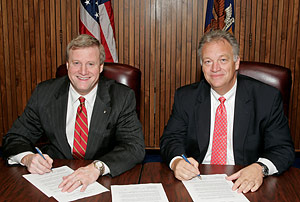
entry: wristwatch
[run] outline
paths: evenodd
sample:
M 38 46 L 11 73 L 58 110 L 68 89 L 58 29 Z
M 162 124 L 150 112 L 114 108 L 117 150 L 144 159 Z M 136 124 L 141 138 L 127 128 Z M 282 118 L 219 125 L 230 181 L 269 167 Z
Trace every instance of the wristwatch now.
M 263 177 L 264 177 L 268 176 L 269 172 L 269 171 L 268 167 L 264 164 L 260 162 L 255 162 L 258 164 L 262 167 L 262 171 Z
M 103 175 L 105 170 L 105 166 L 104 166 L 103 162 L 99 161 L 100 160 L 95 160 L 94 162 L 93 160 L 94 167 L 100 171 L 100 176 L 102 176 Z

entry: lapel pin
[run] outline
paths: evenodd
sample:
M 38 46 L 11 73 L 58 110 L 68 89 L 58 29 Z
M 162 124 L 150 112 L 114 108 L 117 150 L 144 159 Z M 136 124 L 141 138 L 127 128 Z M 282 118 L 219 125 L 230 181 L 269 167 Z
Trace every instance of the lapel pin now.
M 106 111 L 105 109 L 103 113 L 104 113 L 105 115 Z

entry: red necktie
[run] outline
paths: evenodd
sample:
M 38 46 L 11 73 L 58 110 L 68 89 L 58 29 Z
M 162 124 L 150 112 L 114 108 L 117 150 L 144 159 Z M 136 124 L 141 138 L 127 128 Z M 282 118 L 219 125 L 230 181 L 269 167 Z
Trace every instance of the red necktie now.
M 76 159 L 84 159 L 85 154 L 87 145 L 88 137 L 88 130 L 87 111 L 85 105 L 85 98 L 83 97 L 79 97 L 80 104 L 78 107 L 76 117 L 74 134 L 73 153 L 73 157 Z
M 216 111 L 215 121 L 213 138 L 212 151 L 211 160 L 211 164 L 225 165 L 226 164 L 227 146 L 227 116 L 226 109 L 224 103 L 226 99 L 224 97 L 220 97 L 219 100 L 221 102 Z

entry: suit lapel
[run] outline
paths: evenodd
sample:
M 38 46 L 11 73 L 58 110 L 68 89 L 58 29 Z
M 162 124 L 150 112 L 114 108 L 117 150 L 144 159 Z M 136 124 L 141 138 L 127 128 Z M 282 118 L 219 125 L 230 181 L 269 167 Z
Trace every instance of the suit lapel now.
M 70 83 L 68 77 L 65 77 L 65 80 L 55 95 L 55 98 L 49 108 L 49 115 L 55 118 L 53 118 L 49 120 L 53 120 L 53 128 L 58 144 L 58 146 L 63 153 L 68 159 L 72 159 L 71 149 L 68 143 L 66 135 L 66 119 L 67 111 L 68 95 L 69 87 Z
M 97 94 L 94 105 L 89 130 L 87 147 L 86 152 L 85 159 L 93 159 L 94 155 L 97 151 L 99 147 L 99 142 L 102 142 L 103 136 L 101 135 L 106 128 L 108 118 L 111 112 L 111 108 L 110 103 L 111 99 L 108 90 L 108 83 L 104 78 L 100 78 L 98 86 Z
M 210 118 L 211 120 L 210 113 L 211 104 L 210 99 L 210 86 L 203 80 L 202 80 L 199 85 L 198 95 L 197 100 L 195 114 L 195 121 L 197 138 L 200 152 L 200 159 L 198 160 L 202 161 L 206 153 L 208 147 L 210 135 Z
M 250 104 L 251 100 L 251 98 L 247 89 L 247 87 L 243 79 L 238 76 L 237 84 L 237 88 L 235 102 L 235 107 L 233 133 L 233 145 L 235 164 L 243 164 L 244 160 L 244 145 L 249 125 L 250 115 L 252 109 L 251 108 L 252 105 Z

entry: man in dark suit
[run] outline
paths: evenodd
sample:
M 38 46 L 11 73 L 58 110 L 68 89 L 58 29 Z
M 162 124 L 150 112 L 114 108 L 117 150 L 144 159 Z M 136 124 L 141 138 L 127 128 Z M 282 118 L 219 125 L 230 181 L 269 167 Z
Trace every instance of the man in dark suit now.
M 98 177 L 107 174 L 114 176 L 118 175 L 130 169 L 143 160 L 145 153 L 145 148 L 141 124 L 137 118 L 134 92 L 126 86 L 119 84 L 100 75 L 103 69 L 105 57 L 104 49 L 98 40 L 88 35 L 80 35 L 68 44 L 67 51 L 67 62 L 68 76 L 43 82 L 38 85 L 32 95 L 23 113 L 15 122 L 3 140 L 3 150 L 9 164 L 21 164 L 26 166 L 29 172 L 43 174 L 51 170 L 53 159 L 94 159 L 93 163 L 78 169 L 71 176 L 66 176 L 60 186 L 62 190 L 70 192 L 82 185 L 81 191 L 85 190 L 88 185 L 96 181 Z M 33 146 L 42 135 L 46 135 L 50 142 L 41 149 L 46 159 L 37 154 Z
M 239 68 L 239 46 L 234 36 L 225 31 L 216 30 L 206 34 L 201 38 L 199 49 L 200 61 L 205 79 L 197 83 L 181 87 L 175 92 L 174 103 L 172 113 L 160 141 L 161 153 L 163 158 L 174 172 L 175 177 L 181 180 L 188 180 L 200 174 L 197 164 L 248 165 L 226 179 L 236 180 L 232 189 L 241 192 L 256 191 L 261 185 L 265 176 L 275 174 L 280 174 L 291 166 L 295 158 L 293 143 L 289 132 L 288 121 L 284 114 L 282 101 L 280 93 L 277 89 L 245 76 L 240 75 L 236 72 Z M 182 154 L 187 155 L 191 165 L 181 158 Z

